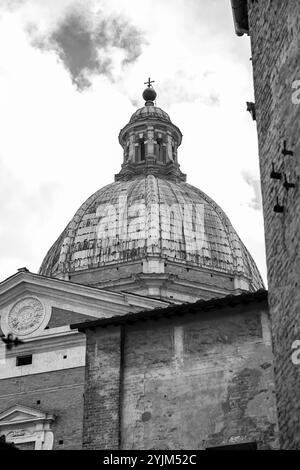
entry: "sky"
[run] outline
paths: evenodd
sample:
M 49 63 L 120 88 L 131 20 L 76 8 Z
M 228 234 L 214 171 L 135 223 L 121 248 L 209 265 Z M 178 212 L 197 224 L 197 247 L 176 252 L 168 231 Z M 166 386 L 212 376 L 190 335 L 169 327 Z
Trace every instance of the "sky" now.
M 255 260 L 266 284 L 266 268 L 256 126 L 246 108 L 246 101 L 254 101 L 250 44 L 249 38 L 235 36 L 229 0 L 101 0 L 0 0 L 0 281 L 24 266 L 36 273 L 46 253 L 82 203 L 98 189 L 112 182 L 114 174 L 119 172 L 122 161 L 122 149 L 118 142 L 118 133 L 136 109 L 143 106 L 142 93 L 148 76 L 154 79 L 158 106 L 164 109 L 183 133 L 183 141 L 178 154 L 181 170 L 187 174 L 187 182 L 203 190 L 222 207 Z

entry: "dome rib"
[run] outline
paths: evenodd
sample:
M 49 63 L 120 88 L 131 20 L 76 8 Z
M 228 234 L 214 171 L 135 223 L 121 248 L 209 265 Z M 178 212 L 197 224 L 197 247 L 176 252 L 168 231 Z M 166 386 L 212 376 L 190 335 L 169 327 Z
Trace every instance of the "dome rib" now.
M 171 122 L 170 116 L 164 111 L 160 108 L 155 106 L 145 106 L 134 112 L 130 119 L 129 123 L 131 124 L 139 120 L 150 119 L 160 120 L 164 121 Z
M 199 189 L 183 182 L 175 182 L 152 175 L 141 176 L 133 180 L 115 182 L 99 190 L 80 207 L 61 235 L 48 252 L 40 269 L 40 274 L 53 277 L 67 277 L 77 272 L 88 271 L 91 278 L 94 268 L 109 266 L 119 266 L 153 256 L 163 260 L 168 260 L 184 266 L 210 270 L 232 276 L 241 276 L 249 280 L 252 290 L 263 286 L 261 278 L 253 260 L 232 226 L 227 216 L 215 202 Z M 197 204 L 203 204 L 204 227 L 197 226 L 197 219 L 193 234 L 200 231 L 200 249 L 191 252 L 182 221 L 174 220 L 174 226 L 169 233 L 165 209 L 173 204 L 177 205 L 180 214 L 185 203 L 189 209 L 197 208 Z M 128 208 L 138 204 L 144 205 L 145 215 L 128 213 L 127 225 L 131 231 L 125 238 L 118 236 L 97 238 L 101 214 L 103 215 L 110 204 L 117 209 L 109 221 L 106 233 L 119 227 L 121 214 L 119 212 L 119 199 L 122 195 L 127 197 Z M 156 219 L 152 219 L 151 204 L 158 204 Z M 149 244 L 150 236 L 156 229 L 158 234 L 156 239 Z M 144 238 L 139 236 L 143 228 L 145 232 Z M 177 276 L 183 276 L 179 267 Z M 189 227 L 194 225 L 191 219 Z

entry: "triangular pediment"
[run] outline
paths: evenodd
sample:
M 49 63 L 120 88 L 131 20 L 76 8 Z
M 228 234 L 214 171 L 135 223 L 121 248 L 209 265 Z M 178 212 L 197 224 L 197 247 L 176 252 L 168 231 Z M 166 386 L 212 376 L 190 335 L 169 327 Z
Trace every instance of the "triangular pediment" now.
M 41 412 L 41 411 L 22 406 L 23 405 L 16 405 L 8 409 L 0 414 L 0 425 L 14 424 L 27 422 L 36 421 L 52 420 L 53 418 L 52 416 L 46 413 Z

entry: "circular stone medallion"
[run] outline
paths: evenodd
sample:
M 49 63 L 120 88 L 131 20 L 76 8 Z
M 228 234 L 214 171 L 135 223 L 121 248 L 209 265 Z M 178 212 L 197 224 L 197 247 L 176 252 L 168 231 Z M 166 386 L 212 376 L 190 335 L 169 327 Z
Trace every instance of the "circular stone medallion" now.
M 13 306 L 8 315 L 7 321 L 10 332 L 21 335 L 26 335 L 30 334 L 36 330 L 42 324 L 45 317 L 45 310 L 43 304 L 37 298 L 33 297 L 28 297 L 19 301 Z

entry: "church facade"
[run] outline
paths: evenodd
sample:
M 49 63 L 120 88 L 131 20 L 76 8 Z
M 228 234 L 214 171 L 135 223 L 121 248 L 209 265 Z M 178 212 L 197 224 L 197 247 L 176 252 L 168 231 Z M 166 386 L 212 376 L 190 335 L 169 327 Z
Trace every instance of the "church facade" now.
M 7 442 L 13 442 L 21 449 L 79 449 L 82 445 L 83 402 L 85 369 L 85 335 L 70 329 L 69 325 L 75 321 L 79 322 L 117 315 L 122 315 L 132 312 L 168 306 L 165 302 L 130 294 L 110 292 L 56 279 L 48 278 L 22 270 L 0 284 L 1 329 L 6 338 L 11 333 L 23 342 L 15 348 L 7 349 L 3 343 L 0 352 L 0 435 L 5 435 Z
M 118 136 L 123 150 L 123 164 L 113 183 L 99 190 L 82 205 L 47 254 L 37 275 L 23 269 L 0 284 L 1 330 L 10 348 L 2 347 L 0 375 L 0 433 L 21 448 L 50 449 L 151 449 L 202 449 L 218 447 L 273 449 L 278 448 L 272 350 L 267 295 L 255 263 L 222 209 L 202 191 L 188 184 L 179 164 L 178 150 L 182 139 L 181 131 L 171 120 L 168 114 L 155 105 L 156 94 L 150 81 L 143 94 L 145 105 L 134 113 Z M 10 333 L 22 341 L 16 346 L 8 342 Z

